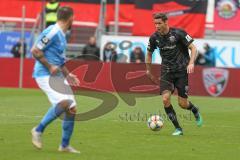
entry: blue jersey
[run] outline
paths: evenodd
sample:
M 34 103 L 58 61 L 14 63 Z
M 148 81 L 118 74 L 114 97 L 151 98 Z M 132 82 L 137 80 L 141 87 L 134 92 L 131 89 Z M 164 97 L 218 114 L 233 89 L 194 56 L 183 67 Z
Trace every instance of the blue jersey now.
M 47 59 L 48 63 L 56 66 L 60 66 L 64 65 L 65 61 L 65 51 L 67 44 L 64 32 L 61 29 L 58 24 L 56 24 L 50 26 L 43 31 L 38 38 L 35 45 L 38 49 L 42 50 L 44 54 L 44 57 Z M 45 76 L 51 75 L 48 69 L 42 64 L 37 60 L 36 60 L 34 68 L 33 77 L 35 78 Z

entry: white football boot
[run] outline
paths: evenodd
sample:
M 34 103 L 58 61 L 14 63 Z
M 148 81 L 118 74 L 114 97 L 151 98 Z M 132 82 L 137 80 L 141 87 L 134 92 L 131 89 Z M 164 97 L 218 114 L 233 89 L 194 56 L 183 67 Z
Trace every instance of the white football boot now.
M 81 152 L 77 150 L 70 146 L 64 147 L 63 148 L 61 144 L 58 149 L 58 151 L 63 152 L 76 153 L 80 154 L 79 153 Z
M 41 149 L 42 147 L 42 143 L 41 139 L 42 133 L 41 132 L 37 132 L 36 129 L 36 127 L 35 127 L 31 130 L 32 138 L 32 143 L 37 149 Z

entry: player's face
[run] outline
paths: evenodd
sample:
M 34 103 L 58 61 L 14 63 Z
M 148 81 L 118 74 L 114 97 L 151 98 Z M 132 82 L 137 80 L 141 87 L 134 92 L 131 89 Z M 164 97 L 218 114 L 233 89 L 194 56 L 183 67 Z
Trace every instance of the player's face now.
M 167 26 L 167 21 L 164 22 L 162 19 L 154 19 L 154 23 L 157 31 L 161 33 L 159 34 L 164 34 L 165 30 L 166 30 L 168 25 Z
M 74 20 L 73 16 L 71 16 L 68 21 L 68 29 L 70 30 L 72 26 L 73 22 L 73 18 Z

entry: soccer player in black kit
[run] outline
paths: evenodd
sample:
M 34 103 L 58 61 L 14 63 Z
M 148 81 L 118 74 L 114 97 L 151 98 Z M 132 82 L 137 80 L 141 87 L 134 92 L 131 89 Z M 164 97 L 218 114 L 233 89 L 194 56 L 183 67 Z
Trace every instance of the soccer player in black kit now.
M 165 111 L 171 121 L 176 129 L 172 135 L 183 135 L 183 131 L 181 126 L 179 124 L 176 113 L 174 110 L 170 99 L 173 92 L 176 88 L 178 92 L 178 103 L 180 107 L 184 109 L 191 110 L 195 117 L 198 126 L 202 125 L 203 121 L 198 109 L 195 105 L 188 100 L 188 74 L 193 73 L 194 71 L 194 62 L 197 54 L 197 50 L 193 43 L 193 39 L 183 30 L 169 27 L 168 22 L 168 17 L 162 13 L 158 13 L 153 16 L 155 25 L 157 31 L 151 35 L 148 46 L 148 50 L 146 58 L 147 75 L 153 82 L 158 83 L 158 81 L 155 76 L 151 72 L 152 54 L 155 49 L 159 48 L 162 59 L 161 71 L 160 86 L 160 94 L 162 95 L 162 99 Z M 189 55 L 188 48 L 191 52 L 191 56 Z

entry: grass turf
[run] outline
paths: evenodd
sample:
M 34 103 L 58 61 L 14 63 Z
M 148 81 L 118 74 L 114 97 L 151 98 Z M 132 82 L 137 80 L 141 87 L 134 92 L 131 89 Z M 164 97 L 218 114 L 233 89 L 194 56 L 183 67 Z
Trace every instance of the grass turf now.
M 154 96 L 142 98 L 138 98 L 135 106 L 130 107 L 117 96 L 119 100 L 118 106 L 112 111 L 98 118 L 87 121 L 76 122 L 75 128 L 71 143 L 73 146 L 81 151 L 81 155 L 62 153 L 56 152 L 61 140 L 61 121 L 58 120 L 52 123 L 46 130 L 43 137 L 44 148 L 40 151 L 32 147 L 30 131 L 32 127 L 36 125 L 47 110 L 50 105 L 45 96 L 40 90 L 20 89 L 6 89 L 0 89 L 0 160 L 10 160 L 14 159 L 21 160 L 62 160 L 66 159 L 75 160 L 79 159 L 84 160 L 106 160 L 139 159 L 137 160 L 154 159 L 174 159 L 183 160 L 189 159 L 200 160 L 204 159 L 213 160 L 239 159 L 240 155 L 240 125 L 239 127 L 240 119 L 240 99 L 201 97 L 191 97 L 190 100 L 199 106 L 204 120 L 204 124 L 200 129 L 196 125 L 193 117 L 188 111 L 177 108 L 176 97 L 172 97 L 173 104 L 179 117 L 180 124 L 183 126 L 185 136 L 177 137 L 170 136 L 173 131 L 173 125 L 165 118 L 164 127 L 160 132 L 154 132 L 147 128 L 145 120 L 150 114 L 159 113 L 165 116 L 161 100 L 159 96 Z M 85 96 L 77 95 L 76 99 L 79 105 L 78 112 L 85 112 L 92 109 L 102 101 Z M 100 94 L 98 93 L 88 93 L 91 94 Z

